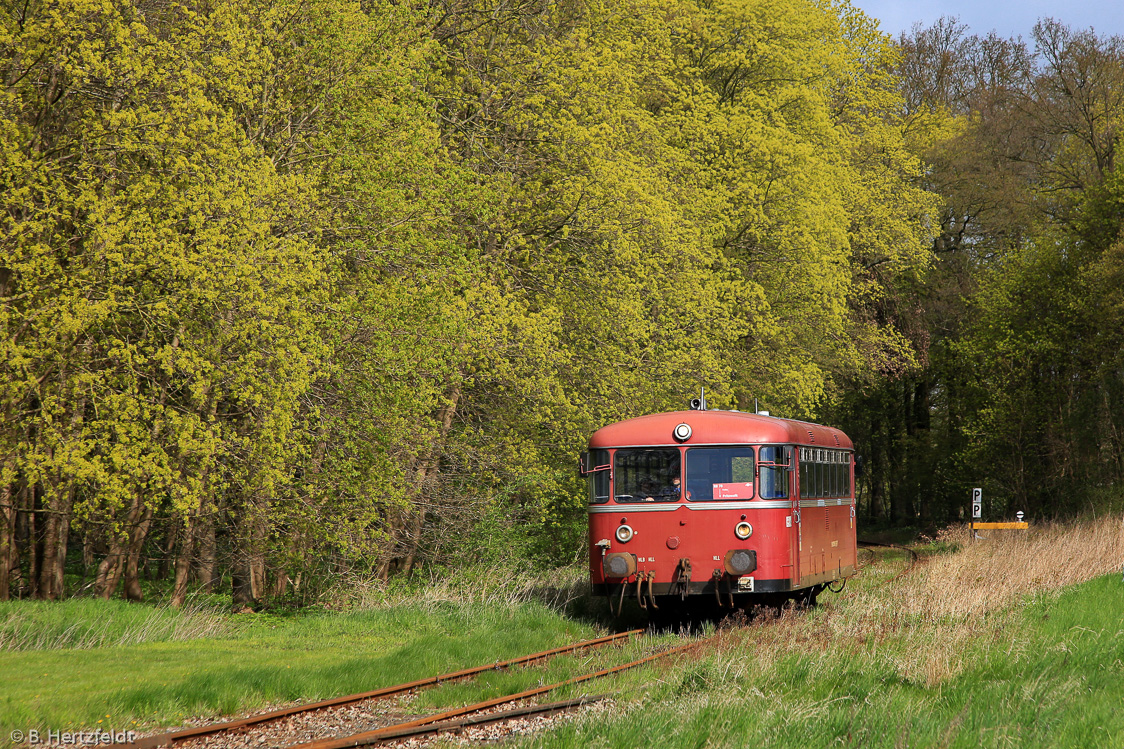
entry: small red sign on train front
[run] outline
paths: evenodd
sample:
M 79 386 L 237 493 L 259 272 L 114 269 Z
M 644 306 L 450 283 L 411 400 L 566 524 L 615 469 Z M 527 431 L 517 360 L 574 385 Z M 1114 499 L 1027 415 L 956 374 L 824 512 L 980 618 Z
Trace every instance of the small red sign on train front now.
M 714 499 L 753 499 L 753 482 L 747 482 L 745 483 L 717 483 L 713 484 L 713 495 Z

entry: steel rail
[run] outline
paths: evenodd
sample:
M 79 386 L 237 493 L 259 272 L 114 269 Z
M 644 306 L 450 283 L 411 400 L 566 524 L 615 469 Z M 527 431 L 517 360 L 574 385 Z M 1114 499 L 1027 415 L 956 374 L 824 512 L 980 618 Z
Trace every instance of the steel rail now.
M 910 561 L 906 568 L 895 575 L 890 579 L 891 583 L 909 572 L 921 561 L 920 555 L 914 550 L 905 546 L 869 541 L 858 540 L 857 545 L 861 547 L 867 547 L 868 551 L 872 547 L 895 549 L 906 552 L 910 555 Z
M 307 712 L 349 704 L 369 699 L 382 698 L 419 688 L 470 677 L 487 671 L 504 669 L 591 647 L 597 647 L 642 633 L 644 629 L 636 629 L 503 661 L 373 690 L 280 709 L 240 719 L 140 738 L 133 743 L 124 745 L 125 749 L 148 749 L 218 733 L 237 730 Z
M 699 641 L 672 648 L 632 662 L 583 675 L 564 681 L 454 709 L 422 718 L 344 737 L 318 740 L 290 746 L 288 749 L 349 749 L 353 747 L 366 746 L 388 740 L 402 731 L 446 721 L 496 706 L 540 695 L 557 689 L 610 675 L 694 648 L 703 641 Z
M 445 732 L 458 732 L 462 729 L 490 723 L 500 722 L 530 715 L 551 715 L 598 702 L 607 699 L 609 695 L 599 695 L 595 696 L 586 696 L 547 704 L 526 706 L 484 715 L 445 721 L 391 731 L 380 737 L 371 743 L 380 743 Z

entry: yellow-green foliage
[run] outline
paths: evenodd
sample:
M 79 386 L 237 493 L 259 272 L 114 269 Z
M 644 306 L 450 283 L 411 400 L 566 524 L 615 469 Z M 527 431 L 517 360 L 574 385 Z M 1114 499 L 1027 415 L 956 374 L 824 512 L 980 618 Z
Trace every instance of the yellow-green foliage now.
M 591 430 L 615 419 L 681 406 L 703 384 L 715 405 L 747 407 L 757 397 L 786 413 L 812 415 L 840 373 L 908 365 L 912 354 L 901 336 L 860 313 L 898 273 L 918 273 L 928 263 L 926 213 L 935 208 L 931 196 L 914 185 L 922 165 L 905 147 L 891 44 L 861 12 L 789 0 L 705 4 L 635 0 L 625 4 L 529 5 L 478 25 L 484 6 L 442 20 L 443 77 L 430 84 L 452 126 L 444 132 L 451 151 L 493 189 L 503 208 L 472 227 L 483 238 L 481 291 L 464 300 L 475 311 L 473 378 L 467 383 L 468 450 L 501 451 L 501 474 L 529 503 L 559 507 L 553 497 L 575 496 L 565 465 Z
M 0 158 L 3 164 L 0 281 L 3 482 L 124 542 L 143 543 L 147 519 L 209 517 L 228 509 L 233 542 L 291 568 L 332 549 L 350 562 L 414 554 L 425 532 L 425 510 L 522 504 L 547 531 L 561 528 L 577 502 L 569 461 L 589 431 L 611 420 L 676 406 L 703 384 L 717 406 L 745 405 L 756 396 L 788 413 L 811 415 L 841 373 L 908 362 L 905 342 L 860 312 L 892 276 L 924 268 L 929 196 L 911 185 L 921 168 L 904 144 L 889 41 L 851 7 L 794 0 L 639 0 L 493 7 L 472 1 L 452 8 L 349 0 L 138 3 L 63 0 L 5 16 L 0 36 L 5 86 L 0 113 Z
M 138 494 L 182 513 L 227 480 L 270 492 L 290 463 L 298 399 L 315 376 L 322 353 L 311 312 L 325 285 L 325 263 L 312 237 L 295 229 L 314 223 L 306 178 L 281 175 L 214 89 L 237 89 L 240 77 L 209 59 L 221 44 L 222 18 L 176 22 L 177 8 L 166 18 L 146 18 L 133 4 L 66 2 L 32 6 L 17 30 L 9 27 L 4 49 L 14 80 L 5 109 L 3 160 L 20 171 L 6 181 L 3 237 L 6 290 L 3 310 L 6 414 L 19 420 L 5 428 L 9 466 L 45 489 L 80 485 L 78 515 L 111 519 Z

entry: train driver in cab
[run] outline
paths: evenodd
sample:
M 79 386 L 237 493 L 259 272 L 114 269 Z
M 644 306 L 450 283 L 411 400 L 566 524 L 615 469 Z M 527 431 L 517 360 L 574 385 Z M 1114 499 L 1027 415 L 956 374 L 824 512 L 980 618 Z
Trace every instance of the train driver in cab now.
M 662 501 L 678 501 L 682 496 L 681 480 L 677 475 L 671 479 L 671 486 L 665 487 L 662 491 L 656 492 L 649 491 L 653 487 L 653 482 L 644 482 L 645 495 L 643 501 L 650 502 L 656 501 L 655 496 L 659 496 Z

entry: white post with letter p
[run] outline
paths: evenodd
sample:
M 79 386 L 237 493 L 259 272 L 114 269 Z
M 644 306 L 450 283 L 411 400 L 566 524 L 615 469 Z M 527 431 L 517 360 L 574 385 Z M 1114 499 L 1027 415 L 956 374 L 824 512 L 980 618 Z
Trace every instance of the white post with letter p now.
M 973 488 L 971 492 L 971 519 L 969 523 L 969 539 L 971 544 L 976 538 L 975 524 L 973 521 L 981 519 L 982 515 L 982 488 Z

